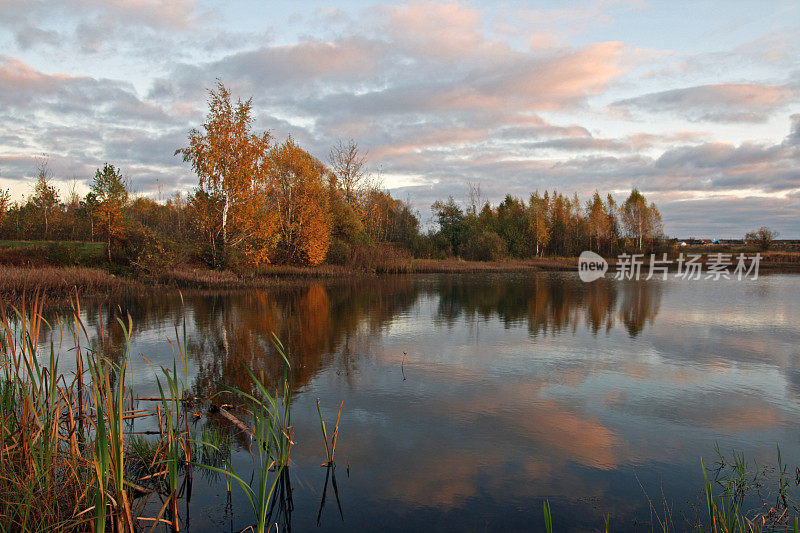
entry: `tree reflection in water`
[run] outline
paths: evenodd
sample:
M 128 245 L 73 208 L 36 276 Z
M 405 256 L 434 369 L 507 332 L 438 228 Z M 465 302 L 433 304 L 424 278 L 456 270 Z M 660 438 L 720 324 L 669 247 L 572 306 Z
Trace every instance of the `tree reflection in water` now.
M 189 331 L 187 353 L 198 369 L 192 386 L 194 395 L 205 398 L 223 391 L 222 384 L 252 393 L 252 385 L 241 365 L 249 366 L 267 383 L 276 386 L 282 379 L 281 359 L 272 342 L 273 333 L 284 343 L 291 364 L 295 390 L 305 388 L 316 374 L 335 364 L 338 375 L 349 377 L 357 373 L 359 361 L 369 357 L 372 340 L 399 316 L 408 313 L 422 298 L 437 303 L 432 327 L 453 327 L 460 319 L 469 322 L 497 319 L 507 327 L 526 327 L 532 337 L 569 333 L 584 324 L 593 334 L 610 331 L 618 318 L 633 338 L 654 321 L 660 307 L 662 288 L 661 282 L 633 281 L 619 282 L 606 278 L 585 284 L 571 273 L 542 273 L 534 275 L 476 275 L 400 276 L 324 284 L 312 282 L 267 290 L 217 292 L 195 291 L 182 295 L 146 292 L 134 300 L 111 303 L 82 302 L 82 315 L 95 347 L 111 354 L 122 354 L 124 337 L 116 318 L 130 314 L 133 325 L 132 338 L 158 327 L 164 330 L 164 338 L 177 336 L 185 320 Z M 50 311 L 49 322 L 56 325 L 59 311 Z
M 223 404 L 228 386 L 252 394 L 254 385 L 242 366 L 252 369 L 264 383 L 273 388 L 279 386 L 283 377 L 283 361 L 273 344 L 273 334 L 283 341 L 292 370 L 292 381 L 295 392 L 309 388 L 315 378 L 330 369 L 345 386 L 353 386 L 362 366 L 370 363 L 381 349 L 381 338 L 394 324 L 411 325 L 429 332 L 482 322 L 499 322 L 503 327 L 524 330 L 532 340 L 573 334 L 579 329 L 597 337 L 620 325 L 634 338 L 655 320 L 661 302 L 662 284 L 658 282 L 618 282 L 605 278 L 585 285 L 572 273 L 543 273 L 520 275 L 443 275 L 372 278 L 324 283 L 313 281 L 264 290 L 216 292 L 188 291 L 183 294 L 148 292 L 134 299 L 112 303 L 82 302 L 82 316 L 94 346 L 109 354 L 123 354 L 124 335 L 116 319 L 131 315 L 134 355 L 145 354 L 155 367 L 171 365 L 172 355 L 165 340 L 182 336 L 185 324 L 191 395 L 203 398 L 216 397 Z M 290 469 L 283 470 L 270 510 L 270 523 L 277 523 L 281 531 L 290 531 L 295 504 Z M 345 520 L 334 468 L 327 468 L 318 498 L 317 521 Z M 250 445 L 248 436 L 212 414 L 208 416 L 246 451 Z M 596 424 L 591 421 L 575 425 L 584 438 Z M 147 387 L 149 367 L 138 368 L 141 387 Z M 407 372 L 405 357 L 397 360 L 398 379 Z M 56 325 L 59 313 L 52 310 L 49 322 Z M 303 486 L 302 469 L 292 472 Z M 234 519 L 228 500 L 225 515 Z M 335 497 L 337 512 L 331 512 L 331 499 Z M 535 406 L 526 414 L 536 418 Z M 406 383 L 417 386 L 414 375 Z

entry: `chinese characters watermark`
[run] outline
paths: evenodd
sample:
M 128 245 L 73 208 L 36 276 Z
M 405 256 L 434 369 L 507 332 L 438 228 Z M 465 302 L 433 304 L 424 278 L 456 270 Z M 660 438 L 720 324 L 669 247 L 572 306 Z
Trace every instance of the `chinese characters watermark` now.
M 645 261 L 645 254 L 625 254 L 617 256 L 613 278 L 617 280 L 646 280 L 657 279 L 668 280 L 670 275 L 679 280 L 698 280 L 702 279 L 718 281 L 721 279 L 754 280 L 758 279 L 759 268 L 761 257 L 759 253 L 749 256 L 743 253 L 736 255 L 729 253 L 707 254 L 706 261 L 702 261 L 703 256 L 699 254 L 688 254 L 680 253 L 676 259 L 669 259 L 665 252 L 659 257 L 655 254 L 649 254 L 649 261 Z M 608 270 L 609 266 L 606 260 L 594 252 L 585 251 L 579 256 L 578 268 L 580 280 L 590 282 L 603 277 Z

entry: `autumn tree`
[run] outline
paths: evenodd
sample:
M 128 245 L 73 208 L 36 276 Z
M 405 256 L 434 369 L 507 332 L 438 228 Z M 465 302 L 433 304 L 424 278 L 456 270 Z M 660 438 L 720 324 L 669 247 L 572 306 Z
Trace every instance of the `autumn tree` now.
M 123 217 L 123 210 L 128 200 L 128 192 L 122 173 L 112 165 L 107 164 L 101 169 L 97 169 L 91 188 L 91 193 L 96 204 L 93 213 L 100 234 L 104 236 L 107 244 L 107 252 L 109 263 L 111 263 L 111 255 L 112 243 L 122 238 L 125 233 Z
M 749 245 L 754 246 L 763 251 L 768 251 L 772 245 L 774 240 L 778 237 L 779 233 L 765 226 L 763 226 L 756 231 L 748 232 L 745 236 L 745 242 Z
M 95 238 L 95 221 L 99 203 L 96 194 L 90 191 L 85 198 L 82 205 L 82 214 L 89 220 L 90 237 L 90 241 L 94 242 Z
M 231 92 L 219 81 L 216 90 L 209 90 L 209 111 L 201 130 L 192 129 L 189 134 L 189 147 L 176 150 L 175 155 L 182 154 L 184 162 L 189 162 L 199 178 L 200 189 L 221 201 L 205 205 L 219 209 L 221 233 L 221 247 L 227 251 L 227 247 L 241 247 L 251 262 L 259 262 L 267 259 L 264 247 L 269 248 L 274 232 L 272 225 L 274 219 L 266 209 L 264 198 L 269 194 L 266 176 L 269 165 L 269 153 L 272 139 L 268 132 L 252 133 L 252 100 L 231 102 Z M 265 240 L 263 247 L 253 240 Z
M 543 198 L 537 190 L 530 198 L 528 208 L 528 223 L 527 234 L 532 242 L 535 255 L 540 256 L 548 244 L 550 239 L 550 228 L 548 218 L 549 198 L 546 194 Z
M 608 253 L 613 256 L 619 239 L 619 220 L 618 213 L 619 209 L 617 204 L 610 192 L 607 196 L 605 203 L 605 210 L 607 219 L 608 237 Z
M 373 188 L 367 191 L 363 199 L 365 215 L 363 223 L 364 230 L 369 242 L 373 244 L 384 242 L 408 242 L 418 234 L 419 221 L 411 206 L 408 202 L 393 198 L 388 191 Z
M 54 213 L 57 209 L 59 204 L 59 196 L 56 190 L 50 183 L 52 175 L 48 165 L 47 159 L 43 158 L 37 161 L 37 180 L 34 186 L 34 194 L 29 201 L 41 218 L 44 230 L 43 237 L 47 239 L 50 233 L 50 223 Z
M 204 258 L 212 267 L 219 263 L 218 253 L 218 247 L 221 241 L 222 231 L 222 219 L 217 215 L 222 211 L 224 200 L 217 194 L 211 193 L 203 189 L 197 189 L 190 199 L 187 207 L 192 225 L 200 236 L 209 256 Z
M 62 235 L 70 240 L 79 240 L 80 231 L 81 229 L 80 218 L 82 199 L 77 190 L 77 179 L 73 178 L 70 183 L 67 192 L 65 204 L 63 207 L 62 215 L 64 222 L 62 231 Z
M 646 198 L 635 187 L 622 206 L 622 220 L 628 234 L 634 242 L 638 250 L 642 250 L 645 243 L 654 237 L 658 236 L 662 233 L 661 221 L 661 217 L 659 212 L 654 204 L 647 204 Z
M 289 262 L 305 262 L 316 265 L 324 260 L 330 241 L 330 218 L 327 193 L 325 183 L 326 168 L 322 163 L 300 147 L 291 138 L 281 144 L 274 146 L 269 152 L 269 179 L 271 191 L 271 201 L 277 214 L 277 242 L 278 252 L 282 259 Z
M 496 232 L 497 228 L 497 219 L 495 210 L 491 206 L 490 202 L 486 201 L 477 216 L 477 228 Z
M 331 226 L 332 236 L 340 241 L 350 243 L 364 240 L 365 234 L 365 229 L 364 225 L 366 221 L 363 216 L 363 210 L 360 205 L 354 206 L 346 201 L 343 191 L 336 186 L 335 182 L 329 182 L 329 204 L 331 219 Z
M 572 202 L 566 195 L 553 191 L 548 202 L 549 207 L 550 235 L 549 249 L 550 253 L 561 256 L 568 255 L 572 236 L 571 231 L 574 225 L 570 222 L 574 214 Z
M 592 198 L 587 204 L 586 209 L 586 218 L 589 231 L 589 247 L 592 248 L 592 241 L 594 241 L 594 249 L 599 252 L 601 247 L 601 242 L 608 237 L 610 227 L 608 215 L 606 211 L 606 207 L 596 190 Z

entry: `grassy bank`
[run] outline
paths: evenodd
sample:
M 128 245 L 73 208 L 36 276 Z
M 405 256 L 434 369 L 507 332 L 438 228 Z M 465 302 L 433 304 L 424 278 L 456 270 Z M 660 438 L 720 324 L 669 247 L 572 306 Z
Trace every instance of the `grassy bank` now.
M 432 260 L 420 259 L 413 260 L 410 266 L 411 273 L 461 273 L 516 272 L 550 270 L 575 270 L 577 266 L 577 258 L 535 258 L 537 259 L 497 261 L 490 262 L 478 261 L 467 261 L 459 259 Z
M 449 260 L 412 260 L 402 269 L 384 270 L 380 272 L 358 268 L 325 264 L 313 267 L 282 265 L 269 265 L 244 274 L 228 270 L 214 270 L 202 267 L 188 265 L 158 273 L 143 275 L 132 272 L 126 275 L 116 275 L 101 267 L 85 267 L 42 265 L 17 266 L 0 264 L 0 297 L 10 301 L 18 301 L 26 294 L 31 295 L 37 291 L 51 299 L 67 299 L 77 289 L 84 297 L 99 296 L 118 296 L 152 288 L 175 289 L 208 289 L 213 290 L 263 288 L 310 279 L 341 279 L 374 275 L 382 273 L 458 273 L 513 272 L 547 270 L 575 270 L 577 260 L 538 260 L 491 262 L 470 262 L 453 259 Z
M 97 294 L 110 295 L 118 295 L 140 290 L 144 287 L 141 283 L 133 279 L 121 278 L 113 275 L 105 270 L 96 268 L 55 266 L 27 267 L 0 265 L 0 297 L 8 301 L 18 301 L 25 295 L 32 295 L 36 292 L 54 298 L 62 298 L 67 297 L 74 292 L 76 288 L 83 294 L 93 295 Z

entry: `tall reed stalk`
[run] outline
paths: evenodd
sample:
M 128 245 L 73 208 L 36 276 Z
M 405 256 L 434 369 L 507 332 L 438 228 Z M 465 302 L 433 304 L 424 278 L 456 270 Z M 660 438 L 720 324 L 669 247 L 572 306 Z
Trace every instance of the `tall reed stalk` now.
M 251 452 L 257 477 L 249 482 L 228 462 L 225 469 L 216 466 L 199 463 L 196 465 L 231 477 L 240 486 L 251 505 L 255 518 L 254 532 L 261 533 L 267 531 L 267 520 L 270 515 L 271 503 L 277 486 L 289 464 L 293 430 L 291 423 L 291 395 L 292 391 L 290 375 L 291 366 L 285 354 L 284 348 L 278 339 L 274 338 L 275 347 L 285 364 L 281 392 L 272 394 L 261 380 L 248 368 L 244 367 L 255 388 L 253 394 L 234 388 L 229 389 L 245 403 L 247 409 L 252 415 L 253 427 L 250 433 L 251 441 Z M 205 446 L 216 448 L 211 442 L 201 442 Z
M 119 510 L 109 516 L 116 522 L 115 531 L 133 531 L 133 521 L 124 477 L 125 467 L 125 451 L 123 435 L 125 384 L 131 325 L 129 316 L 127 326 L 122 320 L 117 319 L 125 340 L 125 350 L 121 361 L 118 365 L 102 354 L 95 351 L 89 351 L 88 366 L 91 378 L 91 392 L 95 411 L 93 456 L 97 483 L 95 494 L 95 517 L 94 528 L 97 533 L 104 532 L 108 515 L 106 511 L 110 501 Z
M 61 373 L 52 335 L 48 352 L 40 354 L 40 338 L 43 327 L 52 329 L 42 316 L 43 300 L 35 296 L 32 300 L 23 299 L 19 307 L 0 306 L 0 367 L 0 527 L 4 530 L 40 531 L 93 529 L 98 532 L 105 532 L 110 524 L 114 531 L 133 532 L 133 517 L 124 480 L 123 402 L 125 387 L 126 356 L 119 365 L 99 352 L 87 350 L 91 385 L 90 395 L 83 394 L 83 356 L 80 352 L 80 319 L 76 312 L 76 326 L 73 332 L 77 352 L 75 377 L 70 381 Z M 127 343 L 131 324 L 119 322 Z M 57 324 L 63 337 L 63 324 Z
M 129 315 L 112 323 L 122 333 L 123 351 L 115 355 L 107 351 L 103 324 L 99 323 L 100 342 L 93 345 L 83 323 L 77 296 L 73 301 L 73 321 L 51 325 L 43 319 L 43 300 L 37 296 L 13 308 L 0 302 L 0 531 L 46 531 L 131 533 L 140 530 L 143 523 L 155 529 L 160 523 L 179 531 L 178 498 L 190 501 L 193 464 L 225 475 L 229 490 L 231 478 L 242 488 L 254 512 L 256 533 L 266 532 L 277 486 L 291 497 L 288 469 L 293 444 L 291 368 L 280 340 L 274 339 L 277 352 L 285 364 L 282 382 L 273 393 L 251 369 L 245 367 L 254 387 L 250 393 L 230 388 L 252 416 L 252 430 L 241 424 L 250 434 L 255 473 L 248 481 L 233 469 L 229 442 L 215 435 L 212 442 L 197 441 L 189 424 L 193 399 L 187 396 L 186 328 L 173 346 L 174 356 L 172 368 L 162 367 L 156 377 L 160 397 L 134 400 L 129 381 L 132 321 Z M 63 340 L 65 326 L 73 335 L 75 363 L 71 378 L 60 370 L 58 353 L 63 353 L 55 341 L 57 331 Z M 145 505 L 154 494 L 162 499 L 162 506 L 156 517 L 142 516 Z M 213 465 L 196 462 L 196 443 L 214 450 Z M 133 420 L 146 416 L 160 431 L 133 432 Z M 45 350 L 41 341 L 45 329 L 50 331 L 49 350 Z M 139 408 L 140 402 L 156 402 L 154 408 Z M 178 358 L 183 368 L 183 380 L 179 379 Z M 142 433 L 157 433 L 157 438 L 145 438 Z

